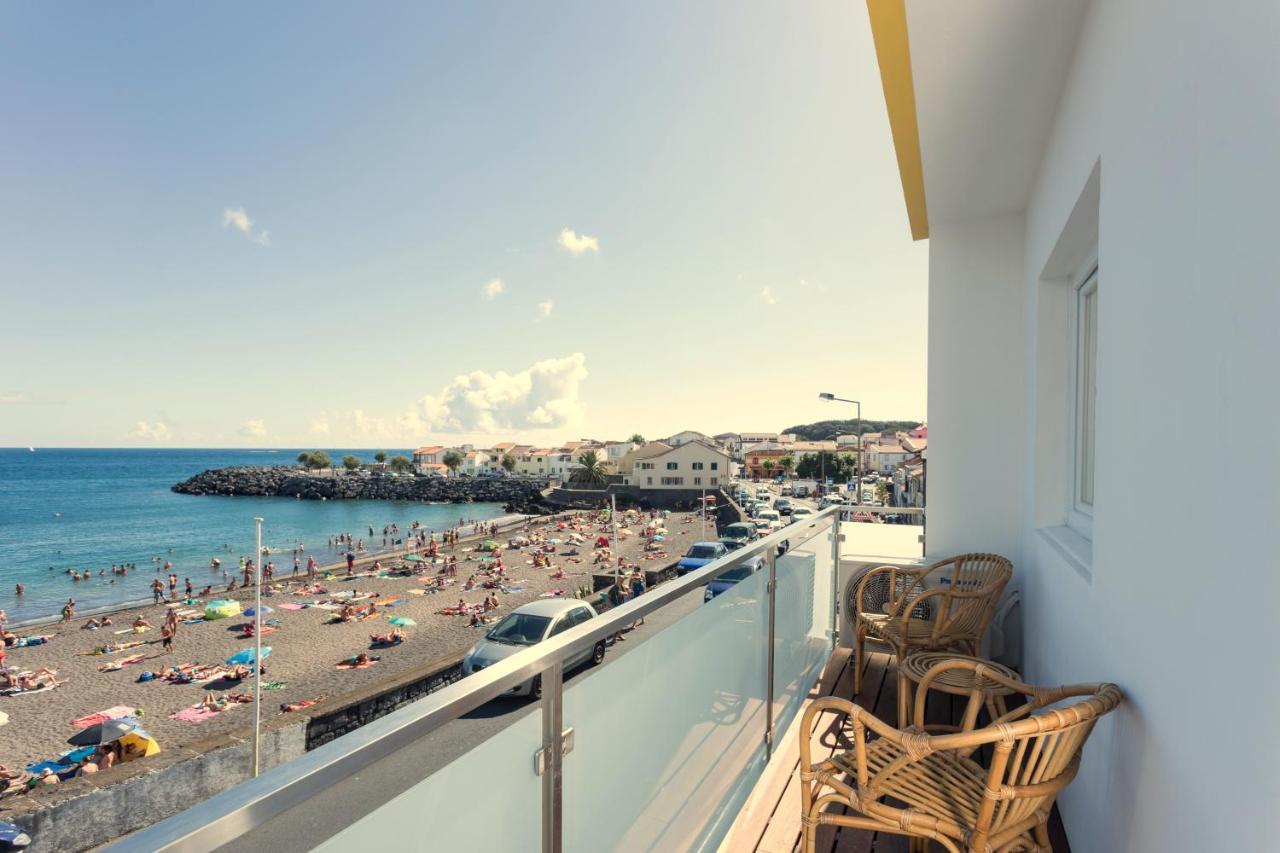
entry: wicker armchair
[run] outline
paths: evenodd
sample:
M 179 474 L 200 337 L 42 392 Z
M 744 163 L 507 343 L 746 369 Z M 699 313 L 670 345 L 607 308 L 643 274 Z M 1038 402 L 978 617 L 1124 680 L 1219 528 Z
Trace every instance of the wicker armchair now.
M 825 698 L 812 703 L 805 712 L 800 732 L 803 852 L 814 851 L 818 826 L 826 824 L 907 835 L 916 853 L 927 850 L 930 839 L 953 853 L 1052 853 L 1046 824 L 1057 794 L 1077 775 L 1082 747 L 1098 719 L 1121 704 L 1121 693 L 1114 684 L 1086 684 L 1044 690 L 981 670 L 982 663 L 961 660 L 938 664 L 918 687 L 917 720 L 921 719 L 929 683 L 943 668 L 969 668 L 975 670 L 975 682 L 996 681 L 1029 699 L 983 728 L 938 735 L 927 734 L 922 727 L 894 728 L 859 706 L 842 699 Z M 845 731 L 851 735 L 852 746 L 819 763 L 811 763 L 810 738 L 815 715 L 830 708 L 847 715 Z M 971 725 L 983 700 L 983 691 L 976 688 L 964 721 Z
M 957 650 L 980 657 L 982 639 L 1002 592 L 1012 575 L 1012 564 L 1008 559 L 994 554 L 971 553 L 950 558 L 919 569 L 907 569 L 891 566 L 878 567 L 864 574 L 855 592 L 855 692 L 861 692 L 866 640 L 871 639 L 889 646 L 899 661 L 912 651 Z M 899 724 L 905 726 L 910 686 L 899 675 Z M 940 583 L 945 576 L 950 583 Z

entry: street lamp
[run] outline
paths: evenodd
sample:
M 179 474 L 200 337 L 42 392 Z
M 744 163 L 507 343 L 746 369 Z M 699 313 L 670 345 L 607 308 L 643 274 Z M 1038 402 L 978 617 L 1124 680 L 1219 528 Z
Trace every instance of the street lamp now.
M 836 397 L 835 395 L 829 392 L 820 392 L 819 399 L 826 402 L 844 402 L 854 404 L 857 408 L 857 429 L 854 472 L 855 476 L 855 495 L 856 505 L 861 505 L 861 478 L 860 474 L 861 442 L 861 405 L 860 401 Z

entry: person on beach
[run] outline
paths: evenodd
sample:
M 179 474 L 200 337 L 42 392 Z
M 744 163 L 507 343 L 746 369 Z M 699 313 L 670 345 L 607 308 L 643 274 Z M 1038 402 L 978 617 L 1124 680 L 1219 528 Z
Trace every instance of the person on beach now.
M 193 594 L 193 586 L 192 582 L 190 578 L 185 578 L 185 594 L 187 598 L 191 598 Z
M 170 573 L 168 576 L 168 583 L 170 598 L 176 597 L 177 590 L 178 578 L 176 574 Z
M 69 599 L 63 607 L 61 611 L 61 623 L 69 623 L 75 616 L 75 607 L 76 605 L 74 599 Z
M 164 586 L 162 581 L 158 577 L 152 583 L 151 588 L 153 595 L 153 604 L 159 604 L 164 598 Z
M 173 652 L 173 644 L 174 634 L 173 630 L 169 625 L 165 625 L 161 634 L 163 652 L 167 654 Z
M 354 570 L 355 556 L 354 552 L 348 551 L 346 555 L 346 573 L 348 577 L 353 576 Z
M 132 622 L 132 627 L 135 633 L 141 633 L 153 627 L 141 614 Z

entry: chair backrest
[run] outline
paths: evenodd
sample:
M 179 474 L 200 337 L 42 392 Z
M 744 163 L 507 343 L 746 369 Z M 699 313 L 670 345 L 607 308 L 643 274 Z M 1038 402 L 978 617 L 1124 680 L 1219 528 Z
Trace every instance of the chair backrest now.
M 1012 576 L 1012 562 L 1005 557 L 988 553 L 971 553 L 957 556 L 931 566 L 925 580 L 936 578 L 944 580 L 943 585 L 926 591 L 920 598 L 932 600 L 936 610 L 933 629 L 933 639 L 938 643 L 959 639 L 969 640 L 976 648 L 985 632 L 1003 591 Z

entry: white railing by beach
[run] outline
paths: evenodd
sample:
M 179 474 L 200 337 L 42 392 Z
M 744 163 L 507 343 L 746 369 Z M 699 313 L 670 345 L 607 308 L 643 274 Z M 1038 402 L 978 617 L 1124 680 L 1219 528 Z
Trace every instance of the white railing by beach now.
M 857 535 L 860 528 L 897 527 L 920 534 L 919 526 L 842 523 L 842 507 L 831 507 L 511 657 L 110 847 L 113 851 L 207 851 L 232 841 L 530 679 L 541 677 L 540 713 L 526 714 L 451 763 L 364 814 L 354 814 L 319 849 L 390 849 L 429 836 L 432 849 L 582 851 L 621 849 L 678 850 L 716 849 L 771 755 L 775 733 L 784 732 L 821 673 L 834 645 L 839 558 L 850 553 L 841 531 Z M 562 664 L 646 615 L 654 613 L 733 569 L 747 564 L 760 568 L 592 674 L 566 686 Z

